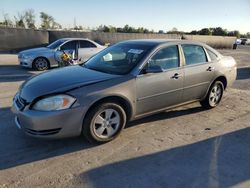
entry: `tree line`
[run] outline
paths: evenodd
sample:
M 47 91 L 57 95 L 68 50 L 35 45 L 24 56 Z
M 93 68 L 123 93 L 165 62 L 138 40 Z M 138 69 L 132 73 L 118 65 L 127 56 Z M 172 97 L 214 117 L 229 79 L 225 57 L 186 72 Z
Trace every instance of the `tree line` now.
M 160 30 L 158 32 L 142 27 L 135 28 L 127 24 L 123 27 L 116 27 L 109 25 L 110 26 L 104 25 L 100 25 L 99 27 L 91 29 L 90 31 L 108 32 L 110 33 L 114 32 L 123 33 L 146 33 L 175 34 L 184 35 L 182 34 L 202 35 L 225 36 L 234 36 L 238 38 L 243 37 L 245 38 L 248 37 L 250 38 L 250 32 L 249 32 L 245 34 L 241 34 L 238 30 L 230 31 L 226 30 L 221 27 L 209 28 L 204 28 L 200 30 L 194 30 L 190 32 L 188 32 L 178 31 L 178 29 L 174 27 L 173 29 L 168 31 Z M 12 19 L 10 18 L 8 14 L 4 14 L 3 17 L 3 21 L 0 21 L 0 26 L 11 27 L 22 28 L 35 29 L 42 29 L 46 30 L 51 29 L 77 30 L 81 30 L 85 29 L 81 26 L 77 26 L 75 23 L 73 28 L 62 28 L 61 24 L 57 22 L 56 22 L 54 17 L 44 12 L 40 12 L 40 17 L 41 23 L 39 27 L 37 28 L 35 22 L 36 18 L 35 13 L 33 9 L 28 9 L 24 11 L 20 13 L 20 12 Z
M 0 21 L 0 26 L 9 27 L 22 28 L 33 29 L 37 29 L 35 22 L 36 18 L 36 17 L 35 13 L 33 9 L 27 9 L 26 11 L 20 12 L 16 15 L 15 15 L 13 19 L 10 18 L 8 14 L 4 14 L 3 17 L 3 21 Z M 44 12 L 40 12 L 41 25 L 37 28 L 40 29 L 46 29 L 44 30 L 51 29 L 62 29 L 62 26 L 58 23 L 55 21 L 54 17 Z
M 210 28 L 204 28 L 200 30 L 194 30 L 190 32 L 188 32 L 178 31 L 178 29 L 174 27 L 173 29 L 165 32 L 162 30 L 158 30 L 160 31 L 156 32 L 153 30 L 149 30 L 145 28 L 141 27 L 137 28 L 132 27 L 128 25 L 125 25 L 123 28 L 111 26 L 102 25 L 98 27 L 97 30 L 103 32 L 112 32 L 131 33 L 150 33 L 169 34 L 177 34 L 181 35 L 185 34 L 200 35 L 222 36 L 234 36 L 238 38 L 242 37 L 247 38 L 245 37 L 250 37 L 250 32 L 249 32 L 245 34 L 241 34 L 238 30 L 230 31 L 227 30 L 220 27 Z
M 100 25 L 97 29 L 97 31 L 104 32 L 110 32 L 127 33 L 155 33 L 154 30 L 150 30 L 146 28 L 142 27 L 135 28 L 135 27 L 130 26 L 127 24 L 123 27 L 116 27 L 112 26 Z
M 234 36 L 238 38 L 240 38 L 242 36 L 238 30 L 230 31 L 227 30 L 220 27 L 215 27 L 217 28 L 204 28 L 200 30 L 194 30 L 190 32 L 190 34 L 197 35 L 206 35 L 223 36 Z M 246 34 L 250 36 L 250 32 Z

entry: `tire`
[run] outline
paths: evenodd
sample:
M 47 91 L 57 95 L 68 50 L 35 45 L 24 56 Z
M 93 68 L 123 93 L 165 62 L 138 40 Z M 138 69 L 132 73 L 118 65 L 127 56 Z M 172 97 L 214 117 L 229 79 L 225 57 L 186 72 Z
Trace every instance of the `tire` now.
M 33 63 L 33 69 L 39 71 L 43 71 L 49 69 L 49 63 L 47 59 L 43 57 L 39 57 L 35 59 Z
M 92 143 L 103 143 L 108 142 L 114 139 L 120 134 L 124 127 L 126 123 L 126 114 L 123 108 L 118 104 L 110 102 L 106 102 L 108 103 L 102 103 L 96 106 L 88 112 L 88 113 L 85 118 L 83 125 L 83 134 L 87 139 L 89 141 Z
M 220 81 L 215 81 L 210 88 L 205 99 L 201 101 L 200 102 L 201 106 L 207 109 L 210 109 L 215 107 L 218 106 L 222 98 L 224 91 L 224 86 L 222 82 Z

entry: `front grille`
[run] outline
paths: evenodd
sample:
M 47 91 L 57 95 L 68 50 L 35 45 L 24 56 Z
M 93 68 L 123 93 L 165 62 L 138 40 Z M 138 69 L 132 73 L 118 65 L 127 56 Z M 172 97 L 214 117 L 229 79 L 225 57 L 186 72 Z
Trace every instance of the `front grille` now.
M 26 101 L 19 96 L 17 96 L 15 100 L 16 105 L 18 108 L 18 109 L 22 111 L 25 107 L 27 105 Z
M 34 130 L 26 128 L 25 131 L 30 134 L 34 135 L 38 135 L 43 136 L 57 134 L 61 129 L 62 128 L 52 129 L 47 130 L 43 130 L 37 131 L 39 130 Z
M 20 65 L 28 65 L 28 63 L 22 62 L 20 62 Z
M 19 110 L 23 110 L 25 106 L 19 99 L 18 97 L 16 100 L 16 104 Z

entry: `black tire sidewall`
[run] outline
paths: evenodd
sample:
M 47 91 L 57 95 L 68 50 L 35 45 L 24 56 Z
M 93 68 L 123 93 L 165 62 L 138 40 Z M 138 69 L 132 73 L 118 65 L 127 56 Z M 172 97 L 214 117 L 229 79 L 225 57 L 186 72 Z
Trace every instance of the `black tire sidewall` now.
M 124 110 L 119 104 L 113 103 L 103 103 L 93 108 L 86 116 L 83 126 L 83 133 L 88 140 L 93 143 L 103 143 L 108 142 L 116 138 L 121 132 L 125 126 L 126 122 L 126 114 Z M 121 119 L 120 126 L 117 131 L 112 137 L 108 138 L 101 138 L 97 136 L 94 132 L 94 123 L 95 117 L 102 111 L 106 109 L 113 109 L 117 111 Z

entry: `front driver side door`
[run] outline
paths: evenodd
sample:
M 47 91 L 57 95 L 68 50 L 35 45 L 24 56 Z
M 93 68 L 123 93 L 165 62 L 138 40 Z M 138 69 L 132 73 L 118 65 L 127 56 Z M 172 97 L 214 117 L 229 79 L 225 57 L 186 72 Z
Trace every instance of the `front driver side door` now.
M 140 115 L 154 111 L 160 110 L 169 106 L 175 105 L 181 102 L 182 98 L 183 86 L 183 71 L 180 65 L 181 65 L 180 61 L 179 50 L 178 46 L 174 45 L 174 46 L 165 47 L 156 52 L 150 59 L 147 65 L 148 67 L 153 66 L 160 66 L 164 72 L 154 73 L 146 73 L 138 75 L 136 79 L 137 103 L 136 108 L 137 106 L 137 115 Z
M 61 61 L 61 56 L 63 52 L 70 54 L 75 61 L 78 57 L 78 41 L 74 40 L 70 40 L 72 41 L 65 42 L 62 46 L 61 44 L 60 49 L 58 52 L 57 50 L 55 56 L 58 61 Z

